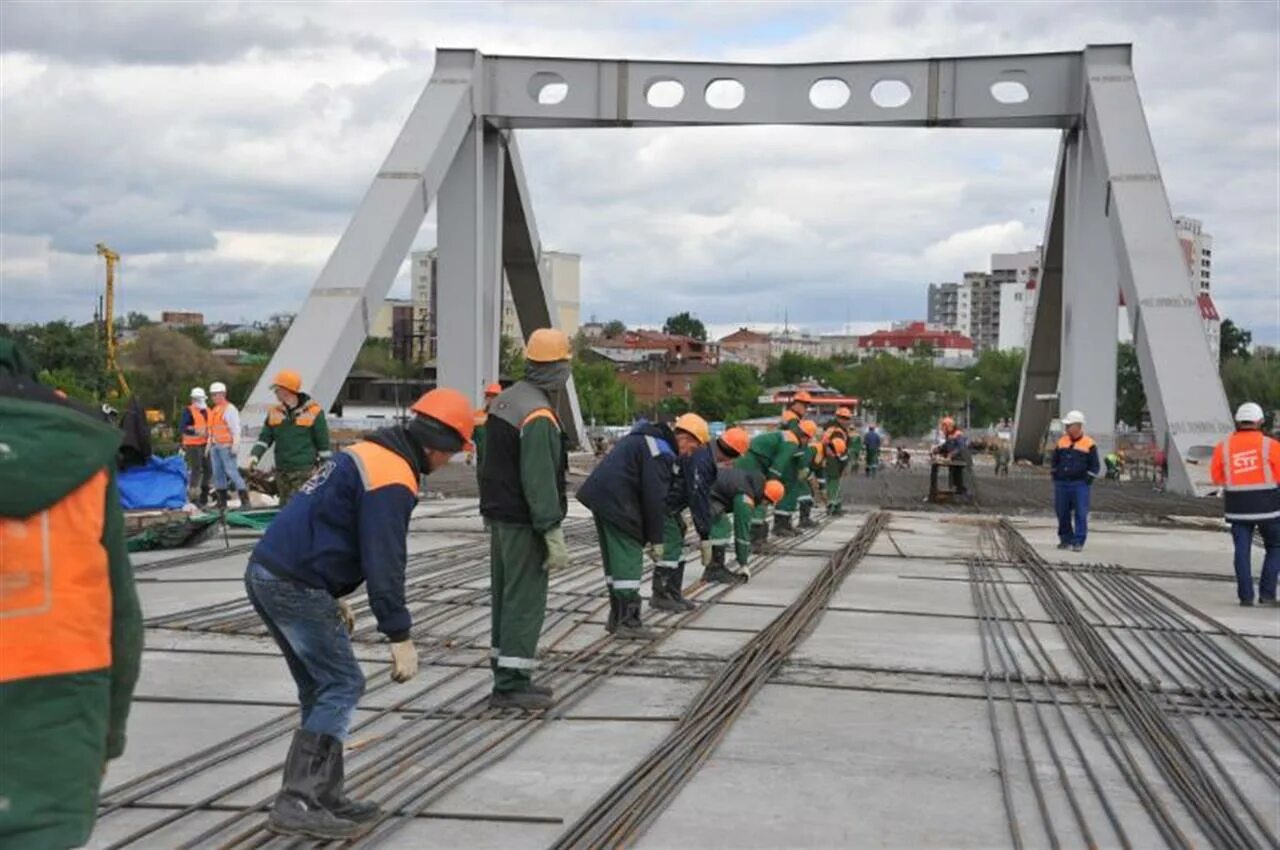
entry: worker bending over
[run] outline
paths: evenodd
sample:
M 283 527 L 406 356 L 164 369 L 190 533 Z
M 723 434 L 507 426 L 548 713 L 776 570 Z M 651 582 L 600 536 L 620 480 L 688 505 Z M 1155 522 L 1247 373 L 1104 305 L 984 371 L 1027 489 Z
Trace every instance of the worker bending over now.
M 749 560 L 753 550 L 750 534 L 756 506 L 776 503 L 783 498 L 785 489 L 779 480 L 767 480 L 758 472 L 734 468 L 721 468 L 710 492 L 711 509 L 714 523 L 727 526 L 732 523 L 735 556 L 739 571 L 731 571 L 726 564 L 726 545 L 712 546 L 709 563 L 704 549 L 704 566 L 703 581 L 710 583 L 742 583 L 750 579 Z
M 191 391 L 189 405 L 183 409 L 179 427 L 185 463 L 188 474 L 188 500 L 202 508 L 207 507 L 212 479 L 212 470 L 208 447 L 210 414 L 205 389 L 195 386 Z
M 490 665 L 495 675 L 490 707 L 538 710 L 551 706 L 552 689 L 533 683 L 537 646 L 544 622 L 549 574 L 567 568 L 570 560 L 562 524 L 567 510 L 566 474 L 568 461 L 566 438 L 556 411 L 569 378 L 571 350 L 568 337 L 561 331 L 547 328 L 535 330 L 525 343 L 526 376 L 498 395 L 489 405 L 480 474 L 480 509 L 491 530 L 491 634 Z
M 850 430 L 852 421 L 851 411 L 846 407 L 839 407 L 836 411 L 832 422 L 823 433 L 822 439 L 824 466 L 822 478 L 826 490 L 827 512 L 831 517 L 843 514 L 841 492 L 843 476 L 850 462 L 851 450 Z
M 799 517 L 798 528 L 805 529 L 816 527 L 816 522 L 811 518 L 815 495 L 815 486 L 820 489 L 826 485 L 822 478 L 825 458 L 822 443 L 815 424 L 815 438 L 810 440 L 805 447 L 799 466 L 799 479 L 797 503 Z
M 1093 440 L 1084 434 L 1085 416 L 1079 410 L 1071 410 L 1062 419 L 1066 430 L 1052 453 L 1052 476 L 1054 483 L 1055 505 L 1058 521 L 1059 549 L 1070 549 L 1077 552 L 1082 550 L 1086 541 L 1091 486 L 1100 473 L 1100 462 L 1097 448 Z
M 786 492 L 783 498 L 777 505 L 774 511 L 773 534 L 779 538 L 796 536 L 801 533 L 793 524 L 793 518 L 800 505 L 800 495 L 809 491 L 807 476 L 812 456 L 808 451 L 811 441 L 818 435 L 818 426 L 811 420 L 805 419 L 797 422 L 788 433 L 792 434 L 797 441 L 793 448 L 791 461 L 782 467 L 779 480 L 783 483 Z
M 267 450 L 275 446 L 275 480 L 280 505 L 284 506 L 311 476 L 319 464 L 330 456 L 329 434 L 323 408 L 303 391 L 300 373 L 286 369 L 276 375 L 270 387 L 279 402 L 269 409 L 263 426 L 251 452 L 250 469 L 255 468 Z
M 241 436 L 241 426 L 238 409 L 227 399 L 225 383 L 212 382 L 209 389 L 212 404 L 209 416 L 210 452 L 218 505 L 221 510 L 227 508 L 229 487 L 234 486 L 238 494 L 242 511 L 250 507 L 248 491 L 238 467 L 237 457 Z
M 948 471 L 951 487 L 957 498 L 967 501 L 971 496 L 971 482 L 972 456 L 964 431 L 956 426 L 954 419 L 950 417 L 945 417 L 941 420 L 940 429 L 944 441 L 934 449 L 934 455 L 949 461 Z
M 349 640 L 356 621 L 343 598 L 366 582 L 369 604 L 381 633 L 390 641 L 391 679 L 405 683 L 418 671 L 417 651 L 410 637 L 411 617 L 405 602 L 406 541 L 411 513 L 417 503 L 420 478 L 444 466 L 455 453 L 465 448 L 473 431 L 473 409 L 464 395 L 452 389 L 436 389 L 425 394 L 410 408 L 414 415 L 407 425 L 380 429 L 328 460 L 277 516 L 251 554 L 245 576 L 248 598 L 283 653 L 297 686 L 302 724 L 294 736 L 284 767 L 283 786 L 271 809 L 268 826 L 274 832 L 337 840 L 354 836 L 381 814 L 376 803 L 352 801 L 344 796 L 343 743 L 366 682 Z
M 1216 446 L 1212 457 L 1211 474 L 1213 482 L 1223 487 L 1225 519 L 1231 524 L 1238 598 L 1242 606 L 1252 606 L 1254 602 L 1251 558 L 1252 540 L 1256 528 L 1261 535 L 1266 550 L 1258 589 L 1258 600 L 1263 606 L 1277 605 L 1277 578 L 1280 573 L 1280 443 L 1263 433 L 1264 412 L 1258 404 L 1250 402 L 1241 405 L 1235 413 L 1236 431 Z
M 662 558 L 654 567 L 650 605 L 657 610 L 676 611 L 691 610 L 695 605 L 683 597 L 683 579 L 686 561 L 684 555 L 684 537 L 687 529 L 682 518 L 683 511 L 688 507 L 700 540 L 706 540 L 712 532 L 708 491 L 717 474 L 716 450 L 710 445 L 710 428 L 703 418 L 692 412 L 678 416 L 672 426 L 677 445 L 677 469 L 667 497 L 667 515 L 664 523 Z M 695 444 L 692 451 L 686 451 L 691 440 Z
M 796 461 L 796 455 L 801 449 L 800 438 L 790 430 L 779 429 L 760 434 L 750 440 L 748 449 L 734 464 L 735 468 L 758 473 L 767 480 L 781 481 Z M 768 505 L 758 501 L 754 509 L 750 537 L 753 552 L 761 553 L 768 537 Z
M 593 513 L 596 525 L 610 599 L 610 611 L 605 629 L 621 639 L 649 640 L 655 635 L 642 625 L 640 589 L 643 571 L 643 554 L 647 550 L 655 564 L 661 560 L 658 547 L 662 544 L 667 513 L 667 498 L 676 470 L 677 448 L 685 456 L 697 449 L 697 440 L 691 437 L 679 441 L 669 426 L 641 421 L 628 435 L 624 436 L 596 467 L 577 492 L 577 499 Z

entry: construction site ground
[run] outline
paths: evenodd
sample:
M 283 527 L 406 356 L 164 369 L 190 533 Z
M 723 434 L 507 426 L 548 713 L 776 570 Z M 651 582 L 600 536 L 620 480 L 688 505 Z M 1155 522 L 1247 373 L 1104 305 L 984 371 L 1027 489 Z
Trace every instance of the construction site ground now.
M 602 628 L 607 606 L 592 524 L 576 503 L 566 524 L 573 565 L 552 578 L 539 678 L 557 689 L 557 704 L 543 716 L 488 711 L 488 544 L 473 497 L 424 499 L 411 526 L 408 584 L 423 672 L 407 685 L 389 682 L 387 650 L 359 591 L 357 651 L 369 680 L 348 746 L 348 785 L 353 794 L 381 800 L 394 814 L 352 846 L 399 848 L 516 848 L 612 846 L 655 848 L 838 848 L 1271 846 L 1280 822 L 1280 609 L 1237 606 L 1229 549 L 1216 506 L 1103 482 L 1096 490 L 1100 510 L 1084 553 L 1060 552 L 1045 479 L 1022 471 L 1002 482 L 980 470 L 978 508 L 924 509 L 925 472 L 887 472 L 877 482 L 851 481 L 853 509 L 800 538 L 774 545 L 747 585 L 702 586 L 695 551 L 685 590 L 700 606 L 690 615 L 648 616 L 661 638 L 650 645 L 613 641 Z M 319 847 L 265 832 L 265 815 L 297 717 L 294 690 L 283 660 L 245 600 L 241 578 L 253 537 L 235 531 L 194 548 L 135 556 L 147 643 L 124 756 L 110 765 L 91 848 Z M 795 645 L 734 707 L 711 703 L 733 721 L 710 726 L 695 749 L 659 751 L 712 681 L 737 665 L 775 621 L 806 596 L 835 559 L 848 570 Z M 601 800 L 628 774 L 661 805 Z M 585 817 L 604 832 L 572 831 Z

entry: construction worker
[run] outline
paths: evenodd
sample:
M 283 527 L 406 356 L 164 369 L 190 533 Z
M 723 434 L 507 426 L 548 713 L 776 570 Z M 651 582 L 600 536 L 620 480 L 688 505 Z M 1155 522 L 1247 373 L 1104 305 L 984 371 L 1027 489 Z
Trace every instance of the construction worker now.
M 473 441 L 474 447 L 473 453 L 477 479 L 479 481 L 480 469 L 483 458 L 484 444 L 484 438 L 489 408 L 492 402 L 502 391 L 501 385 L 497 383 L 491 383 L 485 388 L 483 407 L 475 412 L 475 425 Z
M 1086 540 L 1091 485 L 1101 472 L 1097 447 L 1093 440 L 1084 434 L 1085 417 L 1079 410 L 1071 410 L 1061 419 L 1066 430 L 1052 453 L 1052 477 L 1054 482 L 1055 504 L 1058 521 L 1059 549 L 1070 549 L 1077 552 L 1082 550 Z
M 780 429 L 760 434 L 750 440 L 747 451 L 734 464 L 735 468 L 759 473 L 767 480 L 783 482 L 797 460 L 797 455 L 802 449 L 801 438 L 789 429 Z M 750 538 L 753 552 L 761 553 L 768 537 L 768 505 L 763 502 L 756 502 L 751 527 Z M 786 501 L 784 496 L 779 503 Z
M 855 475 L 861 466 L 863 454 L 863 437 L 857 425 L 850 423 L 847 451 L 849 458 L 849 468 Z
M 1235 413 L 1236 431 L 1215 447 L 1211 464 L 1211 481 L 1223 487 L 1225 519 L 1231 524 L 1238 598 L 1242 606 L 1252 606 L 1254 602 L 1251 560 L 1252 540 L 1256 528 L 1261 535 L 1266 550 L 1258 590 L 1258 602 L 1266 606 L 1277 606 L 1277 578 L 1280 573 L 1280 442 L 1262 433 L 1266 415 L 1258 404 L 1247 401 Z
M 940 423 L 940 431 L 944 441 L 932 451 L 935 455 L 949 461 L 948 472 L 952 489 L 958 499 L 968 501 L 971 497 L 971 475 L 972 457 L 964 431 L 957 426 L 953 418 L 948 416 L 943 418 Z
M 237 453 L 240 445 L 241 429 L 238 409 L 226 398 L 226 386 L 221 382 L 212 382 L 209 389 L 212 405 L 209 415 L 210 453 L 219 509 L 226 509 L 228 501 L 228 487 L 233 484 L 238 493 L 241 509 L 247 509 L 250 505 L 247 489 L 237 464 Z
M 125 544 L 123 519 L 115 473 L 121 431 L 101 421 L 98 413 L 39 383 L 35 368 L 12 341 L 0 338 L 0 569 L 0 831 L 0 846 L 9 848 L 67 848 L 85 845 L 94 825 L 100 785 L 109 761 L 122 756 L 126 741 L 126 725 L 142 652 L 142 618 Z
M 794 394 L 781 414 L 780 428 L 791 430 L 795 432 L 800 421 L 804 419 L 812 400 L 812 395 L 803 389 Z
M 712 545 L 709 555 L 704 548 L 702 580 L 708 583 L 745 583 L 750 577 L 749 560 L 754 548 L 750 534 L 756 507 L 777 503 L 785 495 L 785 488 L 779 480 L 766 480 L 759 472 L 734 468 L 723 468 L 718 471 L 716 479 L 709 492 L 713 524 L 725 528 L 723 533 L 728 539 L 730 522 L 738 571 L 730 570 L 726 564 L 726 545 Z
M 270 408 L 258 438 L 252 449 L 249 466 L 252 471 L 270 446 L 275 445 L 275 477 L 280 506 L 284 506 L 315 471 L 318 464 L 330 457 L 329 435 L 323 408 L 302 391 L 301 377 L 296 371 L 285 369 L 276 374 L 271 387 L 279 403 Z
M 799 517 L 797 529 L 807 529 L 817 526 L 812 517 L 815 482 L 820 489 L 826 486 L 822 479 L 825 457 L 822 444 L 816 423 L 814 423 L 815 437 L 808 442 L 798 464 L 797 496 L 796 500 Z
M 199 386 L 191 389 L 189 405 L 183 409 L 179 428 L 183 449 L 184 459 L 188 474 L 187 500 L 202 508 L 207 505 L 212 476 L 212 470 L 208 447 L 209 441 L 209 411 L 205 390 Z
M 878 472 L 882 438 L 875 425 L 869 425 L 863 442 L 865 449 L 866 462 L 865 471 L 866 477 L 873 478 L 877 476 Z
M 793 518 L 801 505 L 800 498 L 803 493 L 810 492 L 807 477 L 812 455 L 808 452 L 810 443 L 818 434 L 817 425 L 812 420 L 804 419 L 794 425 L 793 435 L 799 440 L 793 451 L 792 461 L 782 469 L 780 479 L 785 489 L 785 495 L 778 503 L 774 511 L 773 535 L 777 537 L 793 537 L 799 535 L 800 531 L 793 523 Z
M 1010 470 L 1010 465 L 1012 457 L 1011 448 L 1009 440 L 1005 438 L 999 438 L 995 452 L 995 473 L 997 476 L 1008 477 Z
M 350 800 L 343 795 L 343 743 L 366 682 L 349 640 L 356 620 L 343 598 L 365 583 L 377 628 L 389 641 L 392 680 L 405 683 L 418 673 L 418 655 L 411 637 L 412 619 L 405 600 L 406 539 L 411 515 L 417 503 L 421 477 L 442 467 L 469 443 L 474 425 L 470 401 L 457 390 L 439 388 L 422 395 L 411 407 L 413 417 L 408 423 L 378 430 L 327 460 L 277 516 L 252 552 L 244 578 L 249 599 L 284 655 L 298 689 L 302 727 L 296 731 L 284 766 L 283 785 L 272 806 L 268 824 L 273 832 L 336 840 L 355 836 L 381 813 L 376 803 Z
M 711 520 L 708 492 L 717 475 L 717 456 L 715 447 L 711 445 L 710 430 L 706 420 L 694 413 L 684 413 L 672 424 L 678 458 L 678 468 L 667 497 L 667 514 L 663 528 L 663 547 L 660 560 L 654 566 L 650 604 L 656 610 L 679 611 L 691 610 L 695 605 L 683 597 L 683 579 L 686 561 L 684 555 L 684 537 L 687 529 L 681 515 L 689 507 L 700 540 L 709 538 Z
M 842 514 L 841 484 L 844 473 L 848 466 L 850 457 L 850 430 L 852 426 L 852 414 L 848 407 L 839 407 L 835 412 L 833 420 L 824 432 L 822 438 L 824 465 L 821 478 L 826 490 L 827 513 L 832 517 Z
M 743 481 L 744 472 L 733 470 L 734 464 L 749 450 L 750 438 L 744 428 L 734 427 L 726 430 L 699 454 L 709 454 L 714 464 L 714 474 L 708 487 L 705 474 L 698 477 L 699 485 L 691 502 L 691 514 L 700 538 L 700 558 L 703 568 L 702 580 L 709 583 L 746 581 L 744 577 L 730 571 L 726 568 L 726 553 L 728 546 L 736 541 L 740 551 L 743 546 L 749 556 L 751 545 L 751 521 L 757 499 L 743 507 L 733 498 L 739 491 L 751 496 L 753 490 L 730 486 L 729 481 Z M 708 523 L 705 530 L 700 524 L 703 520 Z
M 491 636 L 490 665 L 495 675 L 490 707 L 541 710 L 551 705 L 552 690 L 532 683 L 538 641 L 544 621 L 549 574 L 568 567 L 569 557 L 562 524 L 567 508 L 566 472 L 568 460 L 565 435 L 555 411 L 571 373 L 569 337 L 556 329 L 535 329 L 525 347 L 526 375 L 490 402 L 480 474 L 480 512 L 489 525 L 491 540 Z
M 595 521 L 611 605 L 606 627 L 616 638 L 628 640 L 650 640 L 655 635 L 642 624 L 640 590 L 645 552 L 655 564 L 661 561 L 660 552 L 667 515 L 667 498 L 676 469 L 676 456 L 687 456 L 698 448 L 696 439 L 679 440 L 668 426 L 642 420 L 614 446 L 578 490 L 577 499 L 591 511 Z

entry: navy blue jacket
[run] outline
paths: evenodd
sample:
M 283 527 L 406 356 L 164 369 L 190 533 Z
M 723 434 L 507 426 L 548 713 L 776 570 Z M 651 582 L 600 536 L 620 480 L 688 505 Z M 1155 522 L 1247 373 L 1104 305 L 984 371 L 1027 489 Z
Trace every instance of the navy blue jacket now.
M 868 430 L 863 439 L 864 445 L 867 450 L 875 451 L 879 451 L 881 447 L 881 437 L 879 431 Z
M 273 574 L 342 597 L 352 592 L 365 582 L 371 607 L 381 632 L 393 641 L 408 639 L 411 621 L 405 602 L 406 540 L 410 516 L 417 502 L 420 466 L 412 462 L 412 445 L 399 452 L 379 442 L 364 441 L 345 449 L 329 459 L 276 516 L 250 557 Z M 386 429 L 375 436 L 398 431 L 403 436 L 403 429 Z
M 718 471 L 712 446 L 705 446 L 690 455 L 678 458 L 679 473 L 673 482 L 668 497 L 667 508 L 670 514 L 677 514 L 687 507 L 690 511 L 695 529 L 702 540 L 710 538 L 712 518 L 710 498 L 710 490 L 716 480 Z
M 1083 435 L 1076 441 L 1064 434 L 1059 440 L 1052 454 L 1052 478 L 1057 481 L 1091 481 L 1099 475 L 1100 469 L 1099 457 L 1096 445 L 1090 437 Z
M 669 427 L 641 421 L 628 435 L 620 440 L 579 488 L 576 497 L 596 518 L 607 522 L 640 543 L 661 543 L 663 539 L 663 525 L 668 514 L 667 499 L 676 471 L 676 455 L 673 449 L 674 437 Z

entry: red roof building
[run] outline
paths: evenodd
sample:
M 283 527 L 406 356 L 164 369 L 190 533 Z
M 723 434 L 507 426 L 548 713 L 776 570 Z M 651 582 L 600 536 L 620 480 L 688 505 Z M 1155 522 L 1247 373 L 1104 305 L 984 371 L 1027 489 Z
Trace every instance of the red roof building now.
M 864 356 L 886 353 L 901 356 L 910 356 L 922 346 L 930 347 L 936 357 L 953 358 L 973 357 L 974 343 L 970 338 L 955 331 L 931 329 L 923 322 L 912 322 L 904 327 L 878 331 L 859 337 L 858 348 Z

